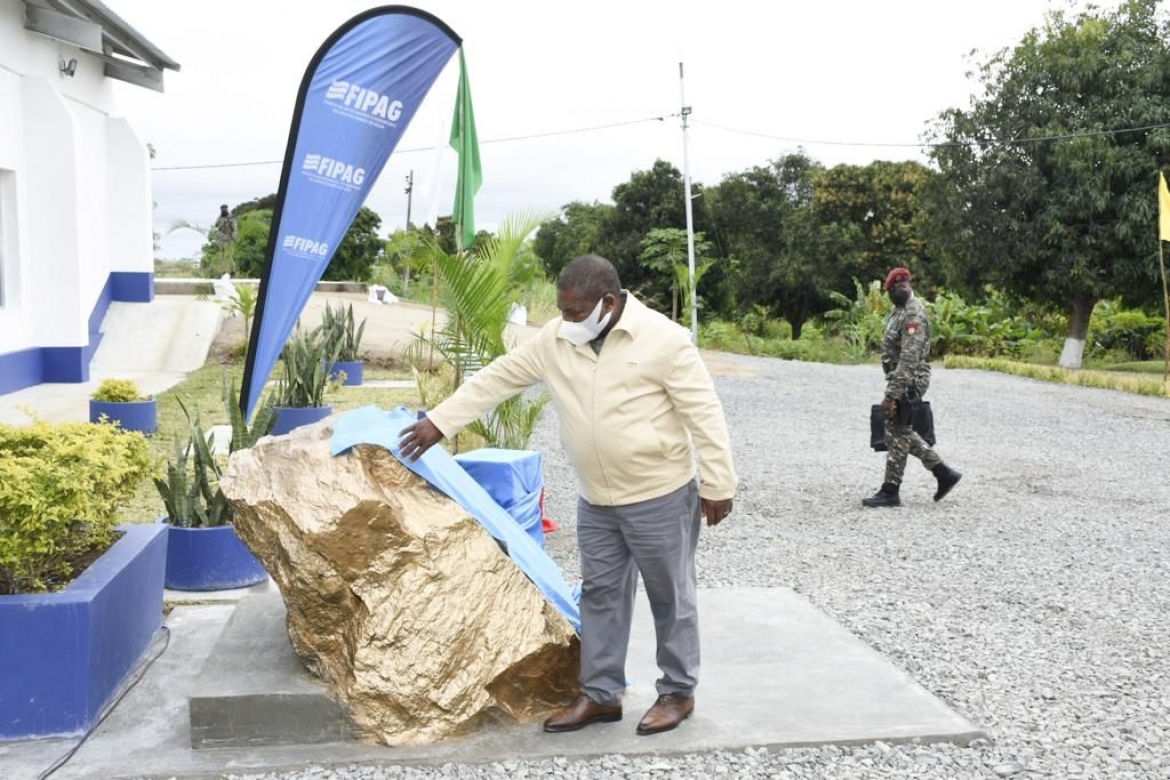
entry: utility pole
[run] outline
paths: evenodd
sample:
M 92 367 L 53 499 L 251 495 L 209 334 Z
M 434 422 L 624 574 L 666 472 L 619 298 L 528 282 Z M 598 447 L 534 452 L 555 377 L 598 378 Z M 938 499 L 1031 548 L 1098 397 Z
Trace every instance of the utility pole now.
M 409 231 L 411 226 L 411 211 L 412 203 L 413 181 L 413 169 L 411 169 L 406 179 L 406 184 L 405 193 L 407 196 L 407 201 L 406 230 Z
M 679 62 L 680 83 L 681 121 L 683 140 L 683 157 L 688 260 L 691 328 L 693 342 L 698 346 L 697 299 L 697 294 L 695 274 L 695 257 L 691 182 L 689 170 L 688 129 L 688 118 L 692 110 L 685 100 L 684 73 L 683 63 Z
M 405 193 L 407 197 L 406 231 L 408 236 L 411 228 L 411 213 L 413 185 L 413 169 L 411 169 L 406 179 L 406 184 Z M 410 267 L 407 263 L 404 273 L 404 280 L 403 291 L 404 295 L 408 293 L 410 277 Z

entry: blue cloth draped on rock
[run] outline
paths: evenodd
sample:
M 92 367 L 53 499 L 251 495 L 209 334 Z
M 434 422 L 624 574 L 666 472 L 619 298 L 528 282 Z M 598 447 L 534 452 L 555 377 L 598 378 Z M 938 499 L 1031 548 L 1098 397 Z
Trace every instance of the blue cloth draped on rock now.
M 494 448 L 486 447 L 453 456 L 455 460 L 540 546 L 544 546 L 540 500 L 544 485 L 541 454 L 535 451 Z
M 418 461 L 412 462 L 402 459 L 398 450 L 399 432 L 417 420 L 415 414 L 403 407 L 388 411 L 371 405 L 347 413 L 337 418 L 331 443 L 331 453 L 338 456 L 360 443 L 381 446 L 396 456 L 406 467 L 459 504 L 487 530 L 489 534 L 503 545 L 505 551 L 542 593 L 565 617 L 579 634 L 580 630 L 580 613 L 576 602 L 557 565 L 544 550 L 441 446 L 432 447 Z

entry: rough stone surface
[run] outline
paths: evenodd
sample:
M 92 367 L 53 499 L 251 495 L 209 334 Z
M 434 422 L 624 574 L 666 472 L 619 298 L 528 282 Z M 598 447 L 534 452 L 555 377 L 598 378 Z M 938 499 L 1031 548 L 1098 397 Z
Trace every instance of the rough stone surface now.
M 238 532 L 276 580 L 288 609 L 287 627 L 293 646 L 310 671 L 324 678 L 360 729 L 374 739 L 390 745 L 420 744 L 472 731 L 490 722 L 528 722 L 569 700 L 575 692 L 580 650 L 574 631 L 483 528 L 459 506 L 401 465 L 387 450 L 364 445 L 336 458 L 329 453 L 330 418 L 280 437 L 269 437 L 232 457 L 222 485 L 236 510 Z

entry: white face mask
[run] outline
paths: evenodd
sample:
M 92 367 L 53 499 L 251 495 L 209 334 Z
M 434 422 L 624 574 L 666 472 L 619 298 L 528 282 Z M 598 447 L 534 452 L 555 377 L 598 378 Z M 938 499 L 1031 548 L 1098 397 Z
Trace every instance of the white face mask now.
M 609 323 L 612 312 L 606 312 L 604 316 L 600 316 L 603 300 L 599 300 L 592 312 L 581 322 L 562 321 L 559 330 L 559 334 L 576 346 L 585 344 L 597 338 Z

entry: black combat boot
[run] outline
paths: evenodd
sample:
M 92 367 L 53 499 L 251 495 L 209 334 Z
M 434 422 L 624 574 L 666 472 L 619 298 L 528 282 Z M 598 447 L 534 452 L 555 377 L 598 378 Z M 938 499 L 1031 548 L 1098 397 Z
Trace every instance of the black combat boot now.
M 895 507 L 900 505 L 899 492 L 899 485 L 891 483 L 883 483 L 879 491 L 871 497 L 862 500 L 863 505 L 867 507 Z
M 931 469 L 938 482 L 938 488 L 934 496 L 934 501 L 939 501 L 948 494 L 953 487 L 960 481 L 962 474 L 956 470 L 952 469 L 943 463 L 940 463 Z

